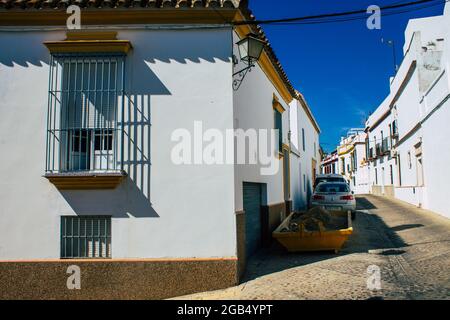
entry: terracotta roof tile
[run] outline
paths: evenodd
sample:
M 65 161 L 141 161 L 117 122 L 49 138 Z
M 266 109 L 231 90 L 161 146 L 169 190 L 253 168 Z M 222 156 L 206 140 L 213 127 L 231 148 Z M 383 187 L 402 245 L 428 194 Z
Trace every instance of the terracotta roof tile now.
M 293 87 L 285 71 L 284 70 L 282 65 L 277 57 L 275 52 L 271 45 L 269 40 L 266 35 L 262 27 L 258 25 L 250 25 L 253 29 L 253 30 L 262 40 L 266 42 L 267 46 L 266 47 L 266 52 L 277 70 L 280 76 L 286 85 L 289 91 L 293 98 L 299 99 L 298 91 Z M 241 9 L 247 21 L 252 21 L 256 20 L 256 18 L 248 7 L 248 5 L 243 5 Z
M 254 21 L 255 17 L 252 12 L 248 7 L 248 0 L 0 0 L 0 8 L 14 10 L 29 9 L 63 9 L 74 3 L 82 8 L 140 8 L 138 7 L 147 8 L 195 8 L 199 7 L 207 8 L 211 7 L 226 8 L 239 8 L 247 21 Z M 267 43 L 266 52 L 277 70 L 280 76 L 288 88 L 292 97 L 298 98 L 298 95 L 293 87 L 286 74 L 262 28 L 257 25 L 250 25 L 254 32 L 259 35 L 261 39 Z
M 175 8 L 186 7 L 219 7 L 238 8 L 243 1 L 237 0 L 0 0 L 0 7 L 8 9 L 19 8 L 25 9 L 26 8 L 64 8 L 72 4 L 76 4 L 82 8 L 87 8 L 91 7 L 100 8 L 109 7 L 113 8 L 120 7 L 145 7 L 164 8 L 171 7 Z

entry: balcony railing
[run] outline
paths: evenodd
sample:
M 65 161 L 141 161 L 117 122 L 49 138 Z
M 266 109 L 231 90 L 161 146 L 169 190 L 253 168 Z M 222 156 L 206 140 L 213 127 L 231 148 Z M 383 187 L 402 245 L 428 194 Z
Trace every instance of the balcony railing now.
M 382 148 L 381 144 L 379 143 L 377 144 L 376 144 L 375 148 L 376 152 L 376 156 L 378 157 L 383 155 Z
M 388 138 L 384 138 L 382 141 L 381 148 L 382 155 L 384 155 L 390 152 L 390 143 Z
M 374 150 L 373 148 L 369 148 L 369 150 L 368 159 L 370 160 L 374 159 Z

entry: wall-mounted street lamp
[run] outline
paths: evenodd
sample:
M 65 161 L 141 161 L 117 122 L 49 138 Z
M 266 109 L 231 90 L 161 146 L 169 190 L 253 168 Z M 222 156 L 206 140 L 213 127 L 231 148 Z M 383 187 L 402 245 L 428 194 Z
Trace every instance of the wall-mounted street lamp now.
M 258 61 L 265 46 L 265 42 L 259 39 L 257 35 L 250 33 L 243 39 L 237 42 L 240 58 L 243 63 L 247 65 L 246 67 L 238 71 L 233 74 L 233 86 L 234 90 L 238 90 L 248 72 L 250 72 L 253 67 L 255 67 L 255 62 Z M 236 57 L 234 57 L 234 63 L 237 64 L 238 62 Z

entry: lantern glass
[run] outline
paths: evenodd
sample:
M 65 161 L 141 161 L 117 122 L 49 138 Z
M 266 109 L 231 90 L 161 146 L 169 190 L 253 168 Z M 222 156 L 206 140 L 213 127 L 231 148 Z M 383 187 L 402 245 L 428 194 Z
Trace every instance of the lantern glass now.
M 249 34 L 248 36 L 237 43 L 239 50 L 241 60 L 245 61 L 249 63 L 259 60 L 259 58 L 261 54 L 264 47 L 264 42 L 258 39 L 255 35 Z
M 247 61 L 249 57 L 248 56 L 248 38 L 245 38 L 237 43 L 238 45 L 239 53 L 242 61 Z

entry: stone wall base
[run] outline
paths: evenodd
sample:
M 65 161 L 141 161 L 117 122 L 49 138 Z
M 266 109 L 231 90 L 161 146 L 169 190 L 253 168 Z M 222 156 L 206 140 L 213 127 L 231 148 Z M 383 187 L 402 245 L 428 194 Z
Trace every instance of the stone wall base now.
M 24 262 L 0 261 L 0 299 L 161 299 L 179 296 L 200 292 L 221 289 L 237 285 L 237 258 L 224 258 L 222 259 L 150 260 L 70 260 L 30 261 Z M 68 290 L 67 281 L 71 274 L 67 273 L 68 267 L 72 265 L 78 266 L 80 270 L 81 289 Z

